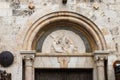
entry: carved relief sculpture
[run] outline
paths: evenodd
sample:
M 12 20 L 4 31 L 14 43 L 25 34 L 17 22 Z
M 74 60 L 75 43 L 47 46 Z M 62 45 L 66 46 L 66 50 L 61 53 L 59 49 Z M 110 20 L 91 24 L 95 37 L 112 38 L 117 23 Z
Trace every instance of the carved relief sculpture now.
M 68 57 L 58 57 L 58 62 L 60 63 L 60 67 L 63 68 L 67 68 L 68 66 L 69 61 L 70 63 L 70 58 Z
M 77 49 L 73 43 L 73 41 L 68 37 L 67 37 L 64 35 L 60 37 L 61 36 L 57 36 L 55 39 L 51 34 L 51 36 L 54 40 L 52 46 L 51 45 L 52 49 L 53 50 L 58 53 L 71 53 L 76 51 Z
M 72 31 L 68 30 L 57 30 L 48 35 L 41 46 L 42 46 L 42 53 L 58 53 L 69 54 L 80 53 L 84 53 L 86 49 L 85 46 L 85 45 L 81 37 Z

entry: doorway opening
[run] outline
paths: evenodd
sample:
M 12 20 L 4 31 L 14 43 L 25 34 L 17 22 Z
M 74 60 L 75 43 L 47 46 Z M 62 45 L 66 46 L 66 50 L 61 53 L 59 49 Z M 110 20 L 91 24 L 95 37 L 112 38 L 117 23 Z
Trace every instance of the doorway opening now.
M 93 69 L 35 69 L 35 80 L 93 80 Z

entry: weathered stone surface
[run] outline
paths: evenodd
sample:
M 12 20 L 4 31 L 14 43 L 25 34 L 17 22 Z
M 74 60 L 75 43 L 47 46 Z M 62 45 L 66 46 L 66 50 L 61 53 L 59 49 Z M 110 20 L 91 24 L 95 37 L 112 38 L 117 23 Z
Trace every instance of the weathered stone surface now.
M 3 9 L 8 8 L 10 8 L 9 4 L 10 6 L 10 3 L 6 2 L 0 2 L 0 8 L 5 8 Z
M 120 3 L 120 0 L 115 0 L 116 3 Z
M 93 5 L 93 1 L 91 4 L 89 0 L 68 0 L 67 4 L 65 5 L 62 4 L 62 0 L 33 0 L 33 2 L 35 6 L 35 11 L 29 13 L 28 7 L 29 3 L 29 0 L 14 0 L 11 2 L 12 0 L 0 0 L 0 52 L 5 51 L 3 50 L 8 50 L 14 53 L 14 55 L 15 59 L 14 64 L 7 68 L 0 66 L 0 69 L 5 70 L 10 73 L 12 73 L 12 80 L 22 80 L 22 58 L 20 54 L 20 50 L 22 50 L 24 38 L 28 29 L 29 29 L 30 25 L 34 24 L 36 21 L 45 15 L 58 11 L 69 11 L 74 12 L 78 14 L 82 15 L 88 18 L 95 23 L 100 30 L 104 37 L 107 45 L 107 51 L 113 51 L 114 49 L 114 52 L 109 55 L 108 60 L 108 80 L 115 80 L 114 71 L 113 67 L 112 66 L 114 62 L 115 61 L 119 59 L 116 55 L 116 54 L 120 54 L 120 0 L 102 0 L 102 2 L 97 4 Z M 74 67 L 80 68 L 78 67 L 87 68 L 91 68 L 96 65 L 94 63 L 94 62 L 92 58 L 87 58 L 81 57 L 83 58 L 75 57 L 71 57 L 67 67 L 72 68 L 76 68 Z M 36 57 L 35 60 L 40 62 L 42 63 L 39 63 L 35 62 L 34 65 L 36 68 L 43 67 L 54 67 L 58 68 L 60 67 L 60 63 L 58 63 L 58 61 L 56 57 L 50 57 L 40 58 Z M 77 43 L 75 43 L 77 45 L 81 45 L 82 48 L 79 47 L 80 52 L 84 52 L 85 50 L 82 40 L 78 38 L 79 39 L 78 43 L 75 37 L 74 41 L 76 41 Z M 20 3 L 18 4 L 12 4 L 14 3 L 18 1 Z M 60 50 L 57 50 L 58 48 L 55 50 L 52 51 L 59 51 L 60 53 Z M 46 47 L 45 46 L 43 50 L 44 52 L 47 46 Z M 79 43 L 80 42 L 82 42 L 82 44 Z M 46 44 L 48 44 L 47 41 Z
M 109 8 L 113 10 L 118 10 L 119 12 L 120 8 L 120 5 L 118 4 L 114 5 L 116 4 L 112 5 L 110 5 Z

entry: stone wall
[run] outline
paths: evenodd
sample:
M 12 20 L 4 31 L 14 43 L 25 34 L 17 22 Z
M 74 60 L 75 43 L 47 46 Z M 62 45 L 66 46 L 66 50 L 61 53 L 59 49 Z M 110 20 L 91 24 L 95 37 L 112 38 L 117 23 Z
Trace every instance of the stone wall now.
M 108 74 L 109 80 L 114 80 L 114 78 L 113 73 L 114 73 L 112 65 L 113 65 L 114 61 L 120 59 L 118 55 L 119 53 L 120 55 L 120 0 L 103 0 L 96 2 L 91 2 L 88 0 L 68 0 L 67 4 L 62 4 L 62 0 L 35 0 L 31 1 L 27 0 L 0 0 L 0 43 L 0 52 L 7 50 L 12 52 L 13 54 L 14 52 L 15 61 L 14 59 L 14 64 L 9 67 L 5 68 L 1 66 L 0 65 L 0 69 L 7 70 L 7 72 L 13 73 L 12 74 L 12 80 L 22 80 L 22 71 L 21 73 L 22 67 L 22 59 L 20 54 L 20 50 L 22 50 L 23 39 L 26 31 L 29 27 L 28 24 L 31 24 L 36 20 L 46 14 L 58 11 L 70 11 L 78 13 L 90 19 L 97 25 L 104 35 L 105 39 L 107 42 L 108 51 L 112 51 L 108 58 L 108 66 L 109 64 L 108 70 Z M 32 9 L 28 8 L 31 6 L 35 8 Z

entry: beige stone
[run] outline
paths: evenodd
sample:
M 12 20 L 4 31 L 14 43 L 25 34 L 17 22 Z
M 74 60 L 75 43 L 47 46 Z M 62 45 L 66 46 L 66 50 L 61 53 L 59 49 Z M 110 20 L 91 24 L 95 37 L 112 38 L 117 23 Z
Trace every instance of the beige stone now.
M 22 60 L 26 60 L 24 59 L 27 58 L 26 63 L 26 71 L 25 80 L 34 80 L 34 74 L 36 74 L 32 71 L 36 68 L 58 68 L 62 67 L 73 68 L 82 68 L 86 69 L 91 68 L 93 69 L 93 80 L 104 80 L 103 60 L 99 63 L 99 60 L 95 62 L 94 56 L 96 56 L 94 51 L 97 49 L 100 54 L 105 54 L 107 53 L 102 51 L 108 51 L 110 54 L 106 56 L 106 60 L 108 61 L 108 65 L 107 63 L 108 68 L 107 72 L 108 80 L 115 80 L 115 76 L 114 71 L 113 64 L 116 60 L 120 60 L 120 44 L 120 29 L 119 31 L 120 26 L 119 21 L 120 23 L 120 0 L 102 0 L 102 2 L 93 5 L 94 2 L 90 2 L 90 0 L 68 0 L 67 4 L 63 5 L 60 0 L 33 0 L 35 7 L 35 11 L 30 15 L 26 15 L 28 14 L 27 9 L 28 9 L 28 5 L 31 0 L 20 0 L 20 5 L 15 3 L 14 7 L 19 5 L 20 7 L 16 9 L 10 6 L 12 2 L 10 2 L 7 0 L 0 0 L 0 52 L 7 50 L 13 53 L 14 57 L 14 62 L 11 66 L 7 67 L 8 68 L 0 66 L 0 70 L 5 70 L 10 73 L 12 74 L 12 80 L 22 80 L 22 69 L 23 65 L 22 64 Z M 76 39 L 72 32 L 70 35 L 75 40 L 69 40 L 68 38 L 68 42 L 71 44 L 66 46 L 72 46 L 72 47 L 67 48 L 67 47 L 62 48 L 64 53 L 56 54 L 57 53 L 52 53 L 47 49 L 49 48 L 46 41 L 45 44 L 44 51 L 48 52 L 49 53 L 45 53 L 39 52 L 43 54 L 41 54 L 37 53 L 35 49 L 38 39 L 40 39 L 47 31 L 56 26 L 62 26 L 64 25 L 60 23 L 64 21 L 65 26 L 69 26 L 81 32 L 86 36 L 89 41 L 93 51 L 89 53 L 85 52 L 86 47 L 85 49 L 84 43 L 81 39 L 77 38 Z M 13 11 L 17 11 L 18 10 L 22 15 L 23 11 L 25 14 L 23 15 L 13 16 Z M 73 42 L 77 42 L 74 44 L 79 45 L 79 53 L 74 51 L 76 49 L 73 45 L 73 43 Z M 58 57 L 65 57 L 64 58 L 58 61 Z M 53 52 L 57 52 L 58 47 L 57 49 L 53 50 Z M 69 60 L 65 58 L 70 56 Z M 56 23 L 51 25 L 52 22 L 56 22 Z M 97 66 L 98 62 L 101 66 Z M 67 53 L 67 51 L 71 52 L 73 53 Z M 16 1 L 18 0 L 13 0 Z

